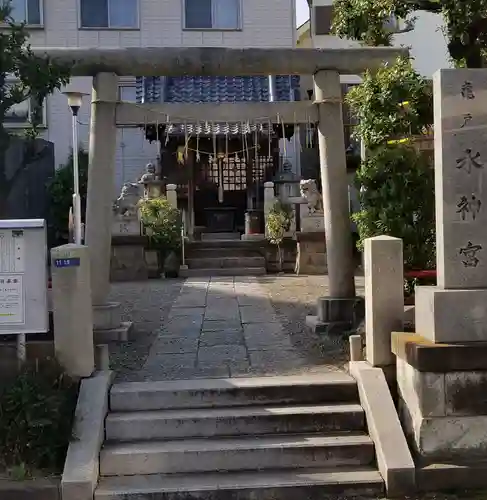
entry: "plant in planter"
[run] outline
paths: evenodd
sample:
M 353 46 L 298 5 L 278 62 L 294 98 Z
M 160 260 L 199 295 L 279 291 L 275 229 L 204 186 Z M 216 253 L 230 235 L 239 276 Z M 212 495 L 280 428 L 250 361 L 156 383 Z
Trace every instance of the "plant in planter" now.
M 139 202 L 139 209 L 142 224 L 151 244 L 157 247 L 164 272 L 166 277 L 175 277 L 179 276 L 180 260 L 181 236 L 182 223 L 181 212 L 170 204 L 167 199 L 163 197 L 158 198 L 144 199 Z
M 277 246 L 278 262 L 278 269 L 281 273 L 283 269 L 283 254 L 281 246 L 284 239 L 285 233 L 289 230 L 292 219 L 292 210 L 290 206 L 279 201 L 276 201 L 266 217 L 266 231 L 269 242 Z

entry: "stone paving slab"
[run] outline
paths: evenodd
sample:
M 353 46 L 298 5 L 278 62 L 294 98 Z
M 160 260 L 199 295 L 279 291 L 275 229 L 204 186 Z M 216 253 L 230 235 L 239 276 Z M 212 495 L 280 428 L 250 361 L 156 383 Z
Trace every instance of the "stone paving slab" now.
M 243 333 L 241 329 L 224 329 L 226 330 L 208 331 L 202 331 L 200 336 L 199 343 L 200 347 L 206 347 L 226 345 L 245 345 Z
M 187 280 L 181 288 L 180 294 L 176 300 L 154 343 L 144 366 L 139 375 L 147 380 L 158 380 L 225 377 L 284 372 L 291 367 L 295 368 L 304 365 L 306 361 L 292 344 L 290 336 L 286 334 L 263 287 L 252 278 L 244 279 L 228 277 Z
M 209 331 L 219 331 L 227 329 L 232 329 L 236 330 L 243 331 L 242 325 L 239 318 L 233 318 L 229 321 L 219 320 L 204 320 L 202 327 L 202 332 Z

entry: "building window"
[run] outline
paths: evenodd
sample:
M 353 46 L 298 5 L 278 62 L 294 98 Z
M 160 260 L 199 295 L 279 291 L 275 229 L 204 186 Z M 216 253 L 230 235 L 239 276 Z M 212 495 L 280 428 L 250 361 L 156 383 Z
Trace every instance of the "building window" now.
M 80 28 L 107 29 L 138 29 L 139 25 L 138 14 L 138 0 L 79 0 L 80 6 Z
M 314 6 L 313 20 L 314 30 L 313 35 L 330 35 L 333 17 L 333 5 Z
M 30 26 L 43 26 L 43 9 L 42 0 L 11 0 L 11 6 L 12 10 L 11 15 L 14 21 L 19 23 L 24 22 Z
M 184 28 L 202 30 L 208 29 L 219 30 L 238 30 L 241 26 L 241 13 L 240 4 L 241 0 L 184 0 Z

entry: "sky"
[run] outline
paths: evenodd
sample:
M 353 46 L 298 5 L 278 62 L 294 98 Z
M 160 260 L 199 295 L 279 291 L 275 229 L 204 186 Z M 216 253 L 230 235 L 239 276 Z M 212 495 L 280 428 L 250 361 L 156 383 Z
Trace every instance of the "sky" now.
M 299 26 L 306 21 L 309 17 L 309 9 L 307 0 L 296 0 L 296 14 L 297 26 Z

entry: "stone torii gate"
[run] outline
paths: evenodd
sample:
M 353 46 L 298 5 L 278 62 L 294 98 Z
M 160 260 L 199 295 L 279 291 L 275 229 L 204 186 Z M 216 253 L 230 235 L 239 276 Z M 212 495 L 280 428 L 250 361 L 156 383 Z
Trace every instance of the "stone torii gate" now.
M 46 54 L 58 63 L 70 65 L 73 76 L 94 76 L 93 84 L 89 152 L 89 177 L 86 222 L 86 241 L 90 254 L 95 328 L 119 328 L 120 323 L 115 304 L 108 304 L 111 237 L 112 197 L 116 144 L 116 126 L 144 124 L 163 114 L 190 122 L 208 122 L 253 121 L 267 117 L 279 117 L 280 123 L 318 123 L 318 130 L 329 281 L 329 296 L 319 300 L 317 318 L 310 320 L 313 326 L 324 329 L 328 323 L 350 323 L 356 302 L 350 226 L 340 79 L 340 74 L 361 74 L 367 69 L 375 70 L 385 62 L 391 63 L 400 55 L 407 55 L 408 50 L 400 48 L 304 49 L 235 49 L 205 48 L 117 48 L 112 49 L 82 48 L 46 48 L 34 50 L 39 55 Z M 132 104 L 118 101 L 118 76 L 182 76 L 186 75 L 217 76 L 275 75 L 277 74 L 314 75 L 315 101 L 214 104 Z

